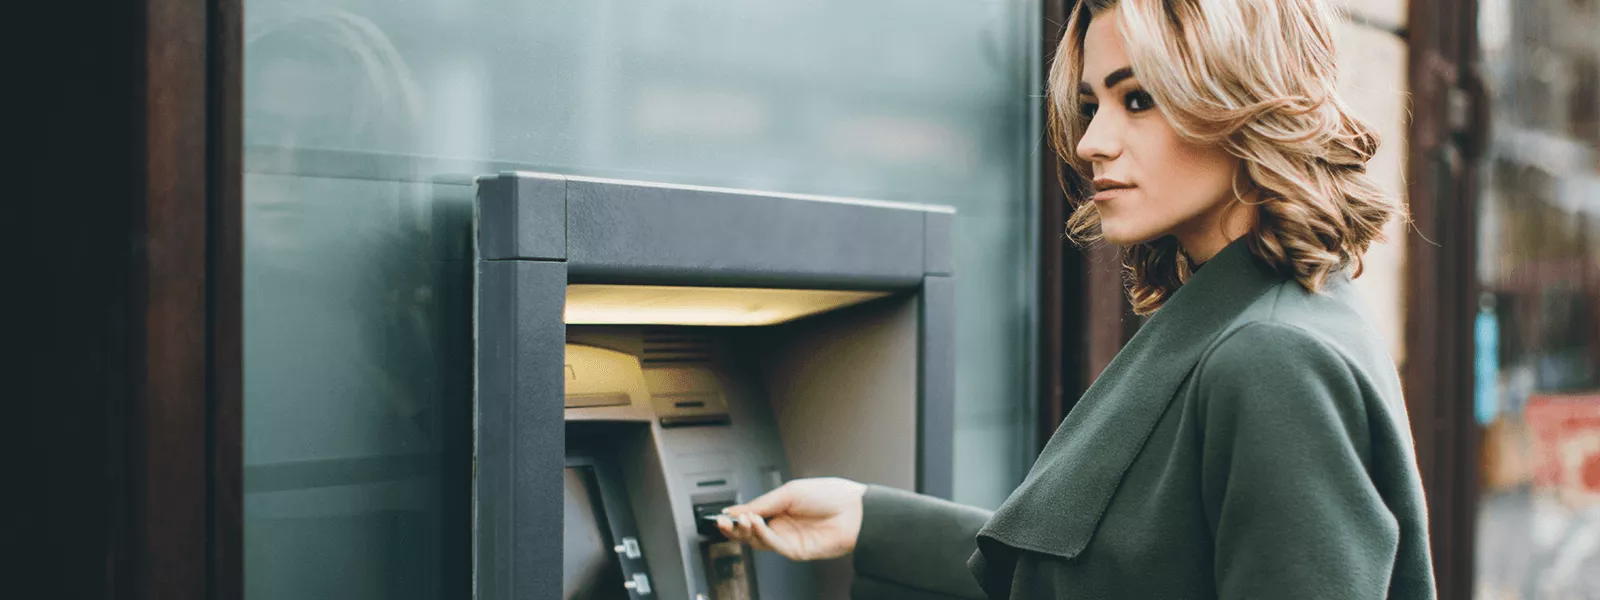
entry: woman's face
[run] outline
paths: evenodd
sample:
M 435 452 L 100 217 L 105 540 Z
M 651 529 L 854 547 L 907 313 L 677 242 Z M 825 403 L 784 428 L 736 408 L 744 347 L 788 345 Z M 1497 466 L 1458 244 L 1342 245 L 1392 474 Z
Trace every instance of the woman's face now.
M 1092 201 L 1100 217 L 1103 236 L 1108 242 L 1119 245 L 1139 244 L 1173 234 L 1193 259 L 1204 260 L 1222 248 L 1231 239 L 1245 233 L 1236 221 L 1249 211 L 1226 211 L 1233 197 L 1233 180 L 1240 161 L 1219 147 L 1193 144 L 1174 130 L 1131 70 L 1115 15 L 1109 12 L 1092 18 L 1084 40 L 1082 77 L 1078 94 L 1083 118 L 1089 122 L 1076 148 L 1077 155 L 1092 164 L 1095 194 Z

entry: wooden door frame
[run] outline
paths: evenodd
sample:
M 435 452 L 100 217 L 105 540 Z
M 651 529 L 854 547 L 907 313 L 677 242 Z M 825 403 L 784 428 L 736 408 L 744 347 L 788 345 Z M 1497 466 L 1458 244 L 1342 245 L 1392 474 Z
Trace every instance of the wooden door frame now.
M 127 443 L 131 538 L 122 558 L 129 565 L 128 596 L 151 598 L 242 598 L 242 494 L 242 98 L 241 91 L 242 5 L 224 0 L 145 0 L 143 104 L 143 219 L 135 234 L 143 239 L 131 265 L 143 291 L 133 318 L 142 322 L 142 344 L 134 347 L 137 384 L 130 398 Z
M 198 0 L 206 5 L 207 145 L 207 341 L 208 470 L 208 510 L 210 530 L 208 560 L 207 596 L 214 600 L 244 598 L 243 481 L 243 174 L 243 2 L 238 0 Z
M 18 38 L 30 52 L 22 61 L 29 72 L 16 137 L 30 152 L 16 209 L 22 218 L 7 223 L 7 241 L 18 243 L 25 259 L 12 272 L 24 316 L 6 339 L 28 353 L 20 374 L 4 383 L 8 402 L 21 409 L 5 442 L 16 444 L 17 477 L 14 548 L 24 548 L 13 585 L 29 596 L 182 600 L 241 597 L 240 384 L 239 3 L 222 0 L 142 0 L 41 5 L 49 17 L 31 19 Z
M 1405 359 L 1402 372 L 1419 464 L 1426 489 L 1435 572 L 1440 598 L 1467 598 L 1472 591 L 1477 504 L 1479 431 L 1473 419 L 1473 327 L 1477 296 L 1476 251 L 1478 180 L 1475 167 L 1487 139 L 1486 94 L 1478 65 L 1477 0 L 1411 0 L 1408 24 L 1410 105 L 1408 130 L 1407 193 L 1413 226 L 1407 233 Z
M 144 202 L 133 227 L 136 243 L 131 267 L 136 281 L 133 362 L 135 384 L 128 399 L 123 445 L 127 458 L 127 542 L 120 557 L 129 577 L 119 584 L 119 596 L 154 598 L 242 598 L 241 271 L 241 101 L 239 90 L 241 6 L 222 0 L 144 0 L 142 83 L 136 91 L 144 124 L 137 148 L 143 153 L 142 186 L 135 189 L 134 203 Z
M 1067 249 L 1062 237 L 1065 197 L 1055 173 L 1058 162 L 1045 141 L 1041 141 L 1037 154 L 1039 209 L 1038 217 L 1040 245 L 1037 252 L 1038 280 L 1038 305 L 1037 392 L 1035 410 L 1035 452 L 1042 448 L 1064 416 L 1064 401 L 1069 384 L 1065 378 L 1068 368 L 1068 357 L 1063 350 L 1068 333 L 1063 325 L 1063 315 L 1074 311 L 1075 295 L 1066 292 L 1080 286 L 1065 267 Z M 1043 82 L 1048 80 L 1048 67 L 1064 22 L 1066 0 L 1046 0 L 1041 3 L 1040 64 L 1036 66 Z M 1042 116 L 1046 110 L 1045 99 L 1034 109 Z

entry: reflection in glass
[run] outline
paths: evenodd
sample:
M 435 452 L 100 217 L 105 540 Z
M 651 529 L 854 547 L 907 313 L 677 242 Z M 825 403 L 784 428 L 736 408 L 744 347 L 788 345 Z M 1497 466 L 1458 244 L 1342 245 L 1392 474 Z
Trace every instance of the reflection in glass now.
M 1483 289 L 1476 331 L 1477 386 L 1474 412 L 1483 428 L 1477 544 L 1476 598 L 1600 598 L 1600 85 L 1600 49 L 1593 32 L 1600 19 L 1600 2 L 1565 0 L 1488 0 L 1481 5 L 1480 26 L 1486 69 L 1495 90 L 1494 144 L 1481 170 L 1479 280 Z
M 417 95 L 414 78 L 386 36 L 370 20 L 343 10 L 318 8 L 247 20 L 245 142 L 251 146 L 245 179 L 245 387 L 246 595 L 251 598 L 438 598 L 454 596 L 442 587 L 441 574 L 466 560 L 441 553 L 447 545 L 461 555 L 471 521 L 446 512 L 464 505 L 465 490 L 447 490 L 444 483 L 465 487 L 461 467 L 443 459 L 465 433 L 446 433 L 446 423 L 460 424 L 470 398 L 461 370 L 471 367 L 465 354 L 446 352 L 449 303 L 466 280 L 462 265 L 437 261 L 430 203 L 437 202 L 433 187 L 404 176 L 381 179 L 315 174 L 298 149 L 400 142 L 415 128 Z
M 963 0 L 818 1 L 797 3 L 439 0 L 409 2 L 260 0 L 245 5 L 245 340 L 246 578 L 248 598 L 460 598 L 469 593 L 471 394 L 470 222 L 473 177 L 510 169 L 955 205 L 953 237 L 958 287 L 957 500 L 993 507 L 1019 482 L 1031 457 L 1029 414 L 1034 322 L 1033 201 L 1038 2 L 971 2 Z

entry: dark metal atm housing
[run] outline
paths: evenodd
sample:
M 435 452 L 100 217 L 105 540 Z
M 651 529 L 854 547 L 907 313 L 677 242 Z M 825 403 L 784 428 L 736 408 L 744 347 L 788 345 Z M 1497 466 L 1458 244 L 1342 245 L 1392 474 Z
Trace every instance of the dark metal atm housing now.
M 476 215 L 474 564 L 476 596 L 486 600 L 578 597 L 683 600 L 837 598 L 847 596 L 851 577 L 848 559 L 802 564 L 725 542 L 701 516 L 768 491 L 790 478 L 833 475 L 949 498 L 952 484 L 954 295 L 950 249 L 951 210 L 944 207 L 515 172 L 479 179 Z M 594 288 L 607 290 L 651 299 L 653 290 L 680 292 L 693 303 L 697 289 L 716 302 L 777 296 L 858 297 L 770 323 L 679 322 L 653 314 L 645 301 L 621 318 L 590 323 L 568 317 Z

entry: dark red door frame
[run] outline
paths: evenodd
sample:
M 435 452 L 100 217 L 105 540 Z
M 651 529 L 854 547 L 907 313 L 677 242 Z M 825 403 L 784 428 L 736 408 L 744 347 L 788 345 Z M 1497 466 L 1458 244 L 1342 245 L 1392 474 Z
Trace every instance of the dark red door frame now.
M 11 139 L 27 152 L 5 237 L 23 249 L 11 272 L 18 319 L 5 340 L 27 353 L 21 369 L 3 385 L 16 432 L 2 437 L 20 447 L 6 455 L 18 463 L 8 496 L 22 502 L 6 540 L 22 556 L 8 582 L 23 597 L 160 599 L 241 598 L 239 488 L 239 91 L 237 79 L 240 5 L 219 0 L 138 0 L 133 2 L 44 3 L 15 38 L 25 44 L 23 108 L 15 112 Z
M 1082 282 L 1078 271 L 1070 267 L 1072 248 L 1063 240 L 1065 217 L 1065 195 L 1056 174 L 1059 162 L 1045 143 L 1038 148 L 1039 231 L 1040 247 L 1038 251 L 1038 294 L 1039 326 L 1037 356 L 1038 371 L 1035 440 L 1035 451 L 1041 449 L 1066 414 L 1070 400 L 1076 398 L 1073 364 L 1077 354 L 1069 351 L 1068 341 L 1079 339 L 1066 320 L 1080 311 Z M 1047 79 L 1050 61 L 1065 22 L 1067 0 L 1047 0 L 1041 4 L 1041 65 L 1037 65 L 1043 81 Z M 1046 100 L 1035 109 L 1044 113 Z
M 243 254 L 243 83 L 243 3 L 239 0 L 199 0 L 191 3 L 206 5 L 207 143 L 207 338 L 208 476 L 207 495 L 210 532 L 208 560 L 207 597 L 214 600 L 243 599 L 243 370 Z
M 224 0 L 144 0 L 144 77 L 139 90 L 144 126 L 140 148 L 143 158 L 142 213 L 136 227 L 132 269 L 136 283 L 134 330 L 140 332 L 134 354 L 135 385 L 129 399 L 127 429 L 129 536 L 123 549 L 128 578 L 118 586 L 120 595 L 147 598 L 237 598 L 242 596 L 241 417 L 241 189 L 240 4 Z
M 1473 369 L 1473 322 L 1478 286 L 1475 276 L 1477 176 L 1474 166 L 1483 149 L 1488 124 L 1484 89 L 1477 67 L 1477 0 L 1412 0 L 1409 17 L 1409 79 L 1412 102 L 1409 127 L 1407 195 L 1414 228 L 1407 232 L 1405 362 L 1402 371 L 1419 462 L 1427 494 L 1435 568 L 1441 598 L 1469 598 L 1473 579 L 1474 524 L 1478 491 L 1478 430 L 1472 417 Z

